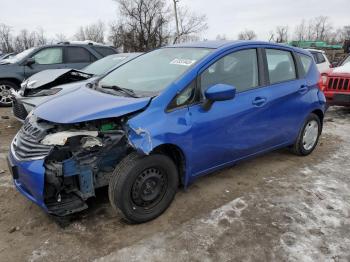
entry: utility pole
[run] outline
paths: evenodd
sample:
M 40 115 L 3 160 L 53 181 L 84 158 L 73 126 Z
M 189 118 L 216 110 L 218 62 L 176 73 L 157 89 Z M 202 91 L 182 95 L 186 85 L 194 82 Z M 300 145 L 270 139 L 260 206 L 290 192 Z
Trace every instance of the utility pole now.
M 178 40 L 180 35 L 179 30 L 178 14 L 177 11 L 177 2 L 178 4 L 179 0 L 173 0 L 174 6 L 175 19 L 176 23 L 176 37 L 174 43 Z

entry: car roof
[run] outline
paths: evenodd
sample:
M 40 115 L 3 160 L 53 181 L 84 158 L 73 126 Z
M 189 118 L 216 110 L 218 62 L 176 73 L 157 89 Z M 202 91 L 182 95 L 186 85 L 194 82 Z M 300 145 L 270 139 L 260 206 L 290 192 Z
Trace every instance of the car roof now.
M 217 49 L 235 47 L 247 45 L 267 45 L 273 47 L 286 47 L 294 50 L 304 54 L 309 54 L 308 52 L 303 49 L 291 46 L 285 44 L 281 44 L 269 42 L 262 41 L 248 40 L 239 40 L 231 41 L 225 40 L 221 40 L 219 41 L 204 41 L 196 42 L 182 43 L 166 46 L 167 47 L 178 47 L 187 48 L 185 47 L 194 48 L 206 48 Z

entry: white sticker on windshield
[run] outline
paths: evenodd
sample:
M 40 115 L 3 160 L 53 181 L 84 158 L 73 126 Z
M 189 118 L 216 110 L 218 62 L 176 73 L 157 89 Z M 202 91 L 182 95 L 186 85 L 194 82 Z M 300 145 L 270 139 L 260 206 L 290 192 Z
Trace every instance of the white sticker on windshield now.
M 196 60 L 184 59 L 177 59 L 177 58 L 173 60 L 169 63 L 175 65 L 190 66 L 196 62 Z

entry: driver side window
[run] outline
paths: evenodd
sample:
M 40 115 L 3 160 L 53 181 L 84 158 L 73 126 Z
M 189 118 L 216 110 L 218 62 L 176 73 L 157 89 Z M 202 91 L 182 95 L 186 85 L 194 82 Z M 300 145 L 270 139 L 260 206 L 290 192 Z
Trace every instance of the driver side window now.
M 236 87 L 237 92 L 242 92 L 250 89 L 255 88 L 259 85 L 258 72 L 258 68 L 257 53 L 256 49 L 248 49 L 235 52 L 225 56 L 216 62 L 203 72 L 200 77 L 202 94 L 210 87 L 216 84 L 227 84 Z
M 46 65 L 51 64 L 59 64 L 63 63 L 63 53 L 62 48 L 58 47 L 56 48 L 47 48 L 40 51 L 33 56 L 34 59 L 36 64 Z

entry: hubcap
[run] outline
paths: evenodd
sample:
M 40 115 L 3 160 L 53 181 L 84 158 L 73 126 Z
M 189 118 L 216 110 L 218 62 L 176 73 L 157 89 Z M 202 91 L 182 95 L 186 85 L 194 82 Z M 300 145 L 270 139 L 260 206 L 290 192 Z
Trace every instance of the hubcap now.
M 6 85 L 0 85 L 0 102 L 3 104 L 11 104 L 12 100 L 11 91 L 11 87 Z
M 166 191 L 167 181 L 166 176 L 163 171 L 157 168 L 153 167 L 145 170 L 137 177 L 132 188 L 131 196 L 133 201 L 137 206 L 145 208 L 150 208 L 157 204 L 163 197 Z
M 303 137 L 303 146 L 305 150 L 309 150 L 313 148 L 317 140 L 319 131 L 318 122 L 314 120 L 313 120 L 309 122 L 308 122 L 305 128 L 304 134 Z

